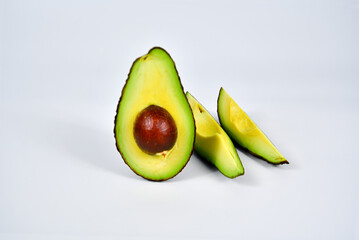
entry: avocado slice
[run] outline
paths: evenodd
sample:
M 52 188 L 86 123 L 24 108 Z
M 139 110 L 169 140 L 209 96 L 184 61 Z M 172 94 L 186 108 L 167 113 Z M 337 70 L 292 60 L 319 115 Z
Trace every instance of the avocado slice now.
M 126 164 L 137 174 L 149 180 L 158 181 L 166 180 L 171 178 L 178 174 L 185 166 L 189 160 L 193 150 L 195 135 L 195 125 L 193 115 L 183 90 L 174 62 L 168 53 L 163 49 L 159 47 L 153 48 L 145 55 L 136 59 L 131 68 L 126 82 L 123 88 L 121 97 L 118 104 L 114 131 L 117 148 Z
M 244 174 L 244 169 L 237 152 L 230 138 L 210 114 L 188 91 L 186 95 L 192 109 L 195 120 L 196 127 L 195 150 L 198 154 L 216 166 L 222 174 L 230 178 L 234 178 Z
M 227 93 L 222 87 L 219 93 L 217 104 L 218 116 L 221 124 L 224 129 L 232 139 L 236 142 L 242 147 L 246 149 L 251 153 L 273 164 L 287 164 L 289 163 L 276 148 L 273 144 L 265 135 L 247 115 L 235 102 Z

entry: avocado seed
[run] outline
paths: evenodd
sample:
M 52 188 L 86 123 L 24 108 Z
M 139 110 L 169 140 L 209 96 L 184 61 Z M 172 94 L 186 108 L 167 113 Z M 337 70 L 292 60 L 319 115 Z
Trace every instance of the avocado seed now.
M 134 126 L 134 137 L 138 146 L 146 153 L 153 154 L 160 153 L 164 151 L 169 150 L 173 147 L 176 141 L 177 137 L 177 128 L 174 120 L 168 111 L 163 108 L 156 105 L 151 105 L 141 111 L 136 118 Z

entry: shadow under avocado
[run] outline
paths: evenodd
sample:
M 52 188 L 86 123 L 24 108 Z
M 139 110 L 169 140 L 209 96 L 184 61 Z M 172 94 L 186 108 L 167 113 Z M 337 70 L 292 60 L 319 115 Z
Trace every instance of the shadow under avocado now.
M 46 128 L 48 128 L 46 139 L 46 144 L 48 144 L 52 147 L 57 148 L 71 155 L 76 159 L 102 169 L 125 177 L 142 179 L 136 176 L 125 164 L 116 148 L 114 136 L 112 131 L 100 131 L 104 128 L 96 128 L 93 126 L 66 121 L 61 121 L 57 119 L 52 119 L 46 122 Z

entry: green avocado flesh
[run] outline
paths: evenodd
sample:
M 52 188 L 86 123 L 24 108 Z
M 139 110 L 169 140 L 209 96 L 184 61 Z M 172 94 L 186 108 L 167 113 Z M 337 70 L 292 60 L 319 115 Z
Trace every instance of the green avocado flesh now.
M 246 149 L 254 155 L 258 156 L 269 162 L 273 164 L 283 164 L 288 162 L 259 128 L 256 125 L 247 115 L 221 87 L 217 103 L 218 115 L 220 122 L 222 126 L 231 138 L 241 146 Z
M 196 127 L 195 150 L 204 158 L 216 166 L 222 174 L 230 178 L 234 178 L 244 174 L 244 169 L 237 152 L 230 138 L 226 133 L 209 113 L 188 91 L 186 95 L 192 109 L 195 120 Z
M 118 105 L 117 114 L 115 118 L 115 128 L 114 130 L 117 147 L 127 165 L 137 174 L 149 180 L 160 181 L 168 179 L 173 177 L 181 171 L 189 160 L 193 150 L 195 135 L 195 125 L 193 115 L 183 90 L 174 62 L 168 53 L 163 48 L 155 47 L 145 55 L 135 60 L 131 68 Z M 150 124 L 153 128 L 156 123 L 159 130 L 157 135 L 151 135 L 147 128 Z M 171 139 L 167 136 L 168 126 L 174 130 Z M 166 118 L 171 118 L 167 123 Z M 148 117 L 154 117 L 150 121 Z M 138 121 L 143 124 L 137 124 Z

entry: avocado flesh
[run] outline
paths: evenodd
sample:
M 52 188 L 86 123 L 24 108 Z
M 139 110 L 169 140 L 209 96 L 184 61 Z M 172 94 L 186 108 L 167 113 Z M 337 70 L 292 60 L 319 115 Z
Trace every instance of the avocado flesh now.
M 147 179 L 157 181 L 165 180 L 173 177 L 181 171 L 189 160 L 193 150 L 195 134 L 195 126 L 193 116 L 185 95 L 174 63 L 171 57 L 164 49 L 157 47 L 152 49 L 145 55 L 135 60 L 131 68 L 118 105 L 114 131 L 116 140 L 117 147 L 127 165 L 137 174 Z M 170 150 L 155 154 L 149 154 L 142 150 L 136 142 L 134 135 L 134 126 L 137 115 L 144 109 L 151 105 L 159 106 L 168 111 L 174 120 L 177 128 L 178 135 L 174 145 Z
M 196 128 L 195 149 L 198 154 L 216 166 L 222 174 L 230 178 L 234 178 L 244 174 L 244 169 L 237 152 L 231 140 L 224 130 L 220 126 L 216 121 L 200 103 L 187 91 L 186 95 L 192 109 L 195 120 Z
M 220 122 L 222 126 L 231 138 L 241 146 L 246 149 L 254 155 L 260 157 L 269 162 L 273 164 L 284 164 L 288 162 L 265 135 L 247 115 L 234 101 L 227 93 L 222 87 L 220 91 L 217 103 L 218 115 Z

